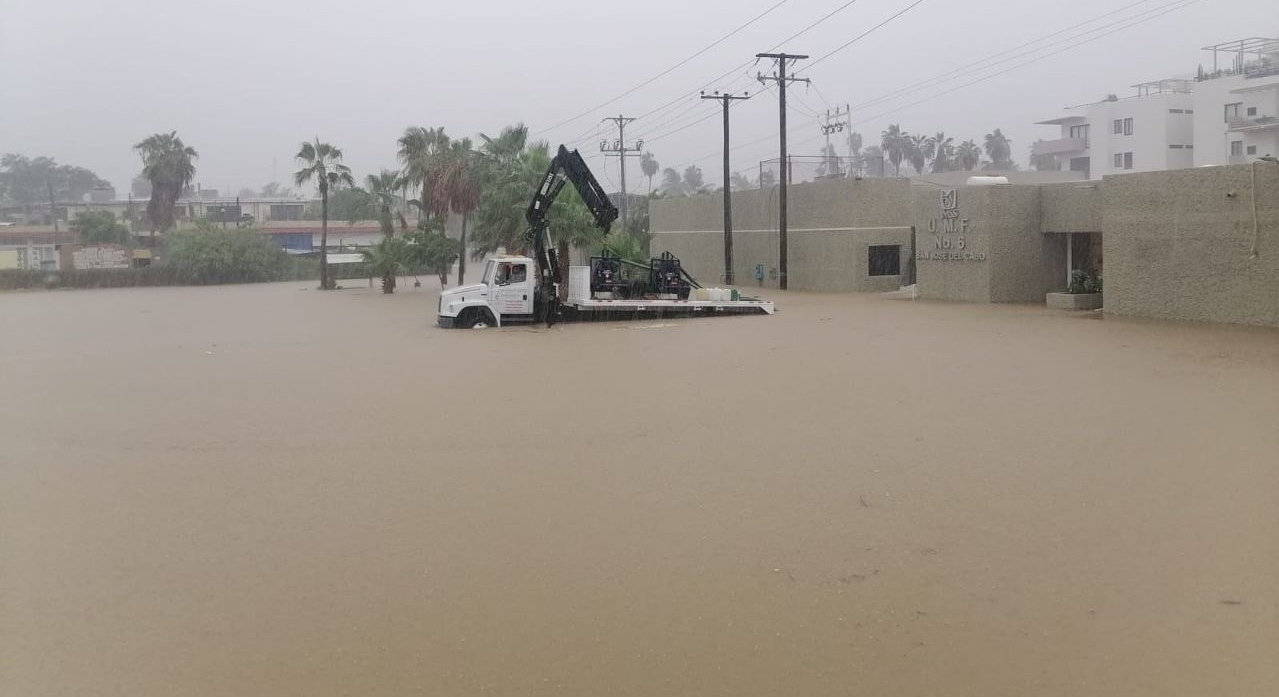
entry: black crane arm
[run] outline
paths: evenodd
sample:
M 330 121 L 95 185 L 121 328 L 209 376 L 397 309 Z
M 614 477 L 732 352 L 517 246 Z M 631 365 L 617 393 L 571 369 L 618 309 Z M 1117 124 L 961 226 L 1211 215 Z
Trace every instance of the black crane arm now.
M 561 279 L 559 263 L 549 235 L 549 210 L 566 183 L 572 183 L 592 215 L 596 225 L 606 233 L 618 216 L 618 211 L 579 153 L 561 144 L 526 211 L 526 216 L 535 254 L 539 267 L 539 287 L 553 296 L 553 284 Z

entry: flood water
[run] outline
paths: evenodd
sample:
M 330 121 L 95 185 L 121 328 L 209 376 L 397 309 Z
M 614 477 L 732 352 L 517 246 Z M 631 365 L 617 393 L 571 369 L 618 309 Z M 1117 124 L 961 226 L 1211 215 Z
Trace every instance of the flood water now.
M 893 301 L 871 296 L 776 294 L 778 315 L 475 331 L 436 329 L 434 292 L 406 287 L 390 298 L 366 288 L 321 294 L 300 284 L 0 294 L 0 695 L 11 696 L 480 695 L 1124 695 L 1275 695 L 1279 672 L 1279 331 L 1084 318 L 1035 308 Z

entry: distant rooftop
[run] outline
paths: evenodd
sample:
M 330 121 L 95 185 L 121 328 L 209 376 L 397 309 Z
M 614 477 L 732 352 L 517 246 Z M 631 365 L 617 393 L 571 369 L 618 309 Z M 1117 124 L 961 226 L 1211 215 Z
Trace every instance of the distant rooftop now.
M 1196 79 L 1202 81 L 1237 75 L 1242 75 L 1247 79 L 1279 74 L 1279 39 L 1268 37 L 1252 37 L 1220 43 L 1202 48 L 1214 54 L 1211 72 L 1202 66 Z

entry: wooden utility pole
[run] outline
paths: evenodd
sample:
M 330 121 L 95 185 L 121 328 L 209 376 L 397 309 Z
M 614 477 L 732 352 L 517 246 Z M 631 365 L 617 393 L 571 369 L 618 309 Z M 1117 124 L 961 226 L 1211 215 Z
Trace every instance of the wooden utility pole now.
M 785 291 L 788 287 L 787 265 L 788 261 L 787 232 L 787 183 L 789 178 L 788 165 L 786 121 L 786 88 L 790 82 L 810 82 L 808 78 L 787 77 L 786 70 L 789 61 L 808 59 L 807 55 L 780 53 L 759 53 L 756 58 L 770 58 L 776 60 L 777 72 L 773 75 L 758 74 L 757 78 L 761 83 L 774 82 L 778 85 L 780 134 L 779 188 L 779 288 Z
M 627 148 L 624 136 L 625 126 L 638 118 L 619 115 L 615 117 L 606 117 L 603 121 L 613 121 L 618 129 L 618 138 L 610 147 L 607 140 L 601 142 L 600 147 L 601 153 L 619 155 L 620 164 L 621 201 L 619 206 L 623 232 L 627 233 L 628 203 L 628 198 L 626 180 L 626 158 L 639 156 L 644 140 L 637 141 L 634 148 Z
M 50 205 L 50 216 L 54 229 L 55 235 L 60 232 L 57 216 L 55 198 L 51 181 L 46 181 Z
M 717 100 L 722 102 L 723 115 L 723 200 L 724 222 L 724 283 L 729 286 L 734 285 L 732 224 L 732 203 L 730 181 L 730 140 L 729 109 L 732 101 L 749 99 L 749 92 L 739 97 L 728 93 L 721 94 L 717 91 L 711 95 L 702 94 L 700 98 Z

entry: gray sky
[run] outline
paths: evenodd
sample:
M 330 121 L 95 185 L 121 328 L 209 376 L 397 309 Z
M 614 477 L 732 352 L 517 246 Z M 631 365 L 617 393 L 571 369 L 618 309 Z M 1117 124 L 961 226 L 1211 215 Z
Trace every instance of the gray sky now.
M 695 60 L 616 103 L 547 133 L 542 130 L 627 90 L 668 68 L 773 5 L 778 0 L 648 0 L 644 3 L 398 0 L 221 0 L 193 3 L 165 0 L 0 0 L 0 151 L 49 156 L 96 170 L 124 193 L 139 164 L 130 146 L 152 132 L 174 130 L 200 153 L 197 178 L 204 186 L 233 191 L 291 177 L 298 141 L 316 136 L 342 147 L 357 176 L 395 165 L 395 140 L 407 125 L 443 126 L 456 137 L 492 132 L 520 120 L 553 144 L 574 139 L 599 167 L 597 123 L 605 114 L 639 115 L 703 85 L 843 4 L 845 0 L 793 0 Z M 962 141 L 1003 127 L 1023 165 L 1033 139 L 1056 137 L 1051 128 L 1032 125 L 1072 105 L 1099 99 L 1109 92 L 1128 95 L 1136 82 L 1189 74 L 1210 57 L 1200 46 L 1246 36 L 1279 34 L 1279 12 L 1273 0 L 1205 0 L 917 106 L 905 105 L 1025 61 L 958 76 L 941 87 L 860 109 L 859 104 L 1099 15 L 1133 4 L 1134 0 L 1011 1 L 1007 0 L 927 0 L 901 17 L 812 68 L 815 90 L 794 87 L 792 153 L 816 153 L 822 142 L 814 120 L 803 113 L 850 101 L 868 146 L 891 121 L 914 133 L 944 131 Z M 691 97 L 628 128 L 628 139 L 644 136 L 663 167 L 697 161 L 709 182 L 719 180 L 720 121 L 717 116 L 655 141 L 650 139 L 713 112 L 717 106 Z M 781 49 L 819 57 L 903 8 L 911 0 L 860 0 Z M 733 152 L 735 170 L 755 172 L 759 159 L 776 156 L 777 100 L 770 92 L 733 109 L 733 143 L 773 137 Z M 751 69 L 735 72 L 710 88 L 761 91 Z M 1091 26 L 1096 27 L 1165 6 L 1171 0 L 1149 0 Z M 607 184 L 618 179 L 615 158 L 601 176 Z M 630 165 L 630 189 L 642 188 L 637 165 Z

